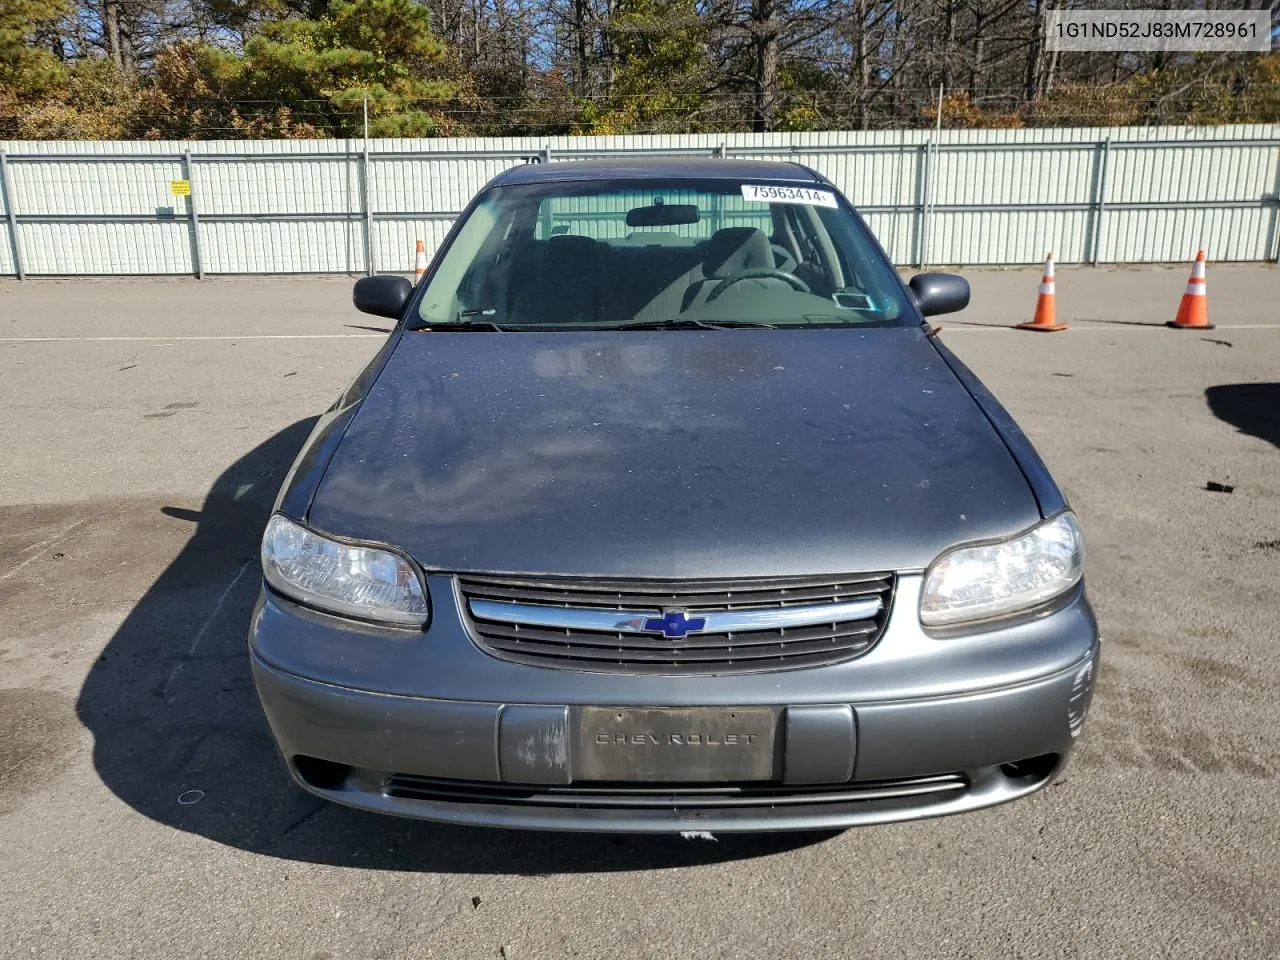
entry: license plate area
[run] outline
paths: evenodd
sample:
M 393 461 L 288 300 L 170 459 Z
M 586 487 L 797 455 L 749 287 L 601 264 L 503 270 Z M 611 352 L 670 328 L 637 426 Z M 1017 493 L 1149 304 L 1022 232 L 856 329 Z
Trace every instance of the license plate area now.
M 779 778 L 778 733 L 781 710 L 767 707 L 638 708 L 634 707 L 578 707 L 577 712 L 577 743 L 574 752 L 574 780 L 671 784 L 775 780 Z

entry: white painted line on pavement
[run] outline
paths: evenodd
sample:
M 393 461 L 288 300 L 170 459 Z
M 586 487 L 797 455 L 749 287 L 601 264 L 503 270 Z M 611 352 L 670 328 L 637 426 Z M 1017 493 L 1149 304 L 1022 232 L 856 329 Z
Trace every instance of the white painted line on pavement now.
M 1149 324 L 1129 323 L 1121 324 L 1091 323 L 1081 321 L 1070 326 L 1070 331 L 1083 332 L 1130 332 L 1140 330 L 1161 330 L 1169 328 L 1162 324 Z M 1014 331 L 1016 327 L 985 324 L 977 324 L 963 325 L 943 325 L 941 333 L 958 332 L 993 332 Z M 1224 330 L 1280 330 L 1280 324 L 1217 324 L 1211 328 L 1203 328 L 1203 332 L 1208 333 Z M 1194 330 L 1198 328 L 1188 328 Z
M 74 522 L 57 534 L 36 545 L 37 552 L 0 575 L 0 581 L 8 580 L 28 565 L 39 559 L 49 550 L 67 540 L 75 530 L 87 523 L 89 519 L 82 519 Z
M 355 333 L 351 334 L 308 334 L 206 335 L 161 337 L 157 336 L 49 337 L 0 337 L 0 343 L 99 342 L 156 342 L 165 343 L 187 341 L 241 341 L 262 340 L 386 338 L 387 334 L 373 333 Z M 1070 328 L 1076 331 L 1113 332 L 1168 329 L 1162 324 L 1108 324 L 1101 322 L 1091 323 L 1082 320 Z M 965 324 L 943 325 L 943 332 L 979 332 L 1008 331 L 1016 329 L 1013 325 Z M 1280 324 L 1216 324 L 1214 330 L 1280 330 Z
M 171 672 L 161 692 L 161 699 L 167 701 L 170 688 L 186 663 L 193 658 L 197 649 L 211 625 L 217 617 L 223 606 L 228 596 L 252 564 L 258 562 L 259 558 L 254 556 L 247 559 L 230 582 L 218 597 L 209 615 L 205 620 L 193 639 L 186 656 L 178 661 Z
M 308 334 L 230 335 L 154 336 L 121 336 L 81 337 L 77 336 L 59 337 L 0 337 L 0 342 L 81 342 L 154 341 L 161 342 L 184 341 L 257 340 L 378 338 L 385 338 L 388 334 L 374 333 L 355 333 L 351 334 Z

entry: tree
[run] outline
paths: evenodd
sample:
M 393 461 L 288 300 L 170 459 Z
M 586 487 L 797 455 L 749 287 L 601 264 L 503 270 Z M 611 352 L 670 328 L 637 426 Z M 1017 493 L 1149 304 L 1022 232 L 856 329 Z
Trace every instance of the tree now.
M 102 139 L 128 136 L 131 130 L 129 120 L 137 104 L 137 89 L 112 63 L 98 60 L 67 61 L 60 37 L 69 17 L 69 8 L 60 0 L 7 0 L 0 8 L 0 125 L 6 135 L 18 138 Z
M 63 0 L 7 0 L 0 8 L 0 86 L 10 91 L 25 90 L 38 93 L 65 80 L 64 65 L 57 42 L 57 25 L 68 13 Z
M 325 118 L 324 131 L 346 136 L 360 132 L 362 120 L 358 108 L 365 99 L 369 100 L 370 132 L 380 136 L 427 136 L 437 127 L 429 106 L 453 92 L 449 85 L 430 76 L 444 57 L 444 46 L 432 35 L 427 9 L 409 0 L 334 0 L 319 20 L 283 20 L 266 25 L 246 43 L 234 85 L 242 98 L 314 103 Z
M 676 132 L 698 129 L 705 99 L 707 31 L 693 0 L 620 0 L 607 27 L 611 40 L 614 76 L 607 108 L 590 129 L 597 133 Z
M 1256 122 L 1280 119 L 1280 54 L 1062 53 L 1046 50 L 1043 21 L 1049 0 L 0 0 L 0 133 L 34 137 L 323 137 L 361 134 L 363 101 L 370 105 L 370 132 L 379 135 L 548 135 L 569 133 L 848 129 L 928 125 L 942 84 L 944 123 L 955 126 Z M 1207 10 L 1239 6 L 1238 0 L 1204 0 Z M 1111 0 L 1116 7 L 1146 7 L 1150 0 Z
M 159 135 L 167 135 L 163 119 L 167 111 L 193 137 L 209 126 L 273 136 L 359 136 L 363 129 L 363 103 L 368 100 L 370 134 L 380 136 L 429 136 L 439 128 L 438 105 L 454 93 L 454 86 L 439 76 L 446 49 L 431 32 L 427 9 L 411 0 L 333 0 L 322 7 L 319 19 L 291 18 L 265 22 L 245 42 L 242 55 L 207 44 L 190 44 L 178 47 L 158 64 L 155 87 L 147 101 Z

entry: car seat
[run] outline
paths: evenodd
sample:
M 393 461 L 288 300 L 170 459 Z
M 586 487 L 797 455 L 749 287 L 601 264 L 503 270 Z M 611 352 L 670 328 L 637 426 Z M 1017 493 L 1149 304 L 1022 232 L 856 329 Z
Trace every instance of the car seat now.
M 702 278 L 692 281 L 684 295 L 681 310 L 687 309 L 692 305 L 704 302 L 716 283 L 723 279 L 751 269 L 775 269 L 775 257 L 768 237 L 760 229 L 752 227 L 729 227 L 716 231 L 712 236 L 701 266 Z
M 521 324 L 598 322 L 602 315 L 605 269 L 605 250 L 592 238 L 574 235 L 557 235 L 531 249 L 536 250 L 512 275 L 510 322 Z

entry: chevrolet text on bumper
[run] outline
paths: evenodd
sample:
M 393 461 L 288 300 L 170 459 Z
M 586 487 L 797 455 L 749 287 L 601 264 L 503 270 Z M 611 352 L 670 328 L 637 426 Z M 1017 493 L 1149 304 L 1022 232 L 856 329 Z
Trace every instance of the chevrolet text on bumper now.
M 1083 590 L 1083 542 L 1074 516 L 1026 438 L 980 382 L 922 326 L 922 316 L 964 307 L 968 288 L 959 278 L 926 273 L 904 288 L 862 223 L 830 184 L 796 164 L 680 160 L 526 166 L 502 175 L 471 204 L 418 289 L 390 276 L 359 281 L 357 306 L 401 321 L 377 357 L 318 423 L 285 482 L 263 541 L 264 586 L 249 631 L 254 683 L 293 778 L 316 795 L 366 810 L 468 824 L 536 829 L 654 832 L 830 829 L 970 811 L 1041 789 L 1062 769 L 1088 712 L 1099 653 L 1097 625 Z

